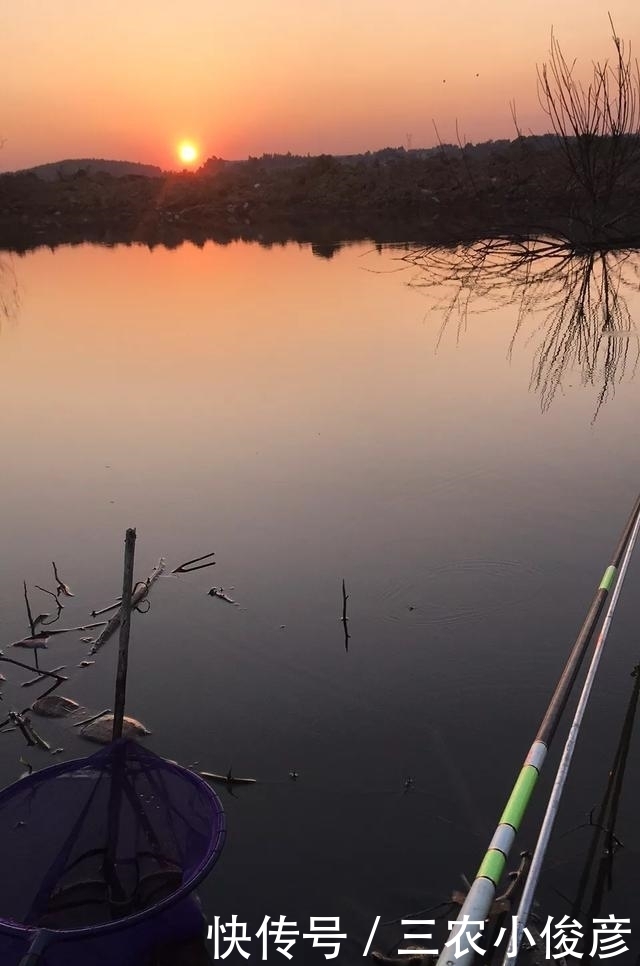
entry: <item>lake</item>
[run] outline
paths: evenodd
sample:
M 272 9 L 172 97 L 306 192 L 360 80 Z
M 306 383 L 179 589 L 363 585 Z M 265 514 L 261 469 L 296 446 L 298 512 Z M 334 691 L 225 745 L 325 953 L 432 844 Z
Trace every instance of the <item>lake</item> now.
M 531 384 L 542 338 L 549 327 L 548 307 L 527 306 L 513 346 L 519 305 L 482 290 L 465 323 L 442 326 L 451 292 L 445 284 L 425 287 L 399 248 L 358 244 L 332 252 L 293 244 L 270 248 L 240 243 L 164 248 L 77 246 L 4 257 L 20 296 L 0 332 L 0 414 L 3 449 L 1 605 L 3 644 L 28 633 L 21 584 L 25 578 L 39 613 L 53 603 L 33 586 L 52 587 L 52 559 L 76 595 L 65 600 L 64 626 L 81 624 L 120 593 L 124 531 L 137 527 L 136 578 L 143 579 L 162 554 L 169 569 L 214 550 L 216 566 L 188 575 L 164 575 L 150 593 L 150 613 L 133 617 L 127 710 L 150 728 L 149 748 L 184 764 L 259 779 L 255 786 L 219 791 L 229 820 L 226 851 L 200 893 L 207 921 L 237 915 L 254 935 L 266 915 L 293 920 L 306 933 L 310 916 L 338 916 L 346 938 L 338 962 L 359 963 L 376 916 L 384 922 L 436 906 L 474 875 L 639 487 L 638 411 L 640 386 L 630 358 L 626 376 L 599 408 L 602 373 L 597 363 L 587 386 L 572 356 L 551 401 Z M 579 742 L 539 892 L 542 917 L 568 915 L 590 836 L 589 815 L 604 795 L 640 655 L 636 610 L 640 571 L 632 562 Z M 598 915 L 631 916 L 638 947 L 639 737 L 634 737 L 617 819 L 614 881 Z M 42 666 L 66 665 L 69 681 L 61 691 L 94 712 L 112 706 L 117 639 L 104 646 L 92 667 L 78 669 L 88 650 L 81 633 L 51 639 Z M 569 721 L 566 717 L 507 868 L 516 868 L 520 849 L 532 848 Z M 0 736 L 0 782 L 7 785 L 22 773 L 21 756 L 38 769 L 56 761 L 11 733 Z M 64 723 L 38 718 L 39 730 L 70 759 L 95 749 Z M 22 672 L 4 665 L 3 711 L 29 703 Z M 403 936 L 399 925 L 379 928 L 373 947 L 387 951 Z M 302 937 L 293 951 L 293 962 L 324 961 Z M 625 291 L 631 318 L 640 317 L 638 284 Z M 341 622 L 343 578 L 348 592 L 349 647 Z M 239 606 L 207 594 L 220 586 Z M 4 652 L 29 662 L 31 650 Z M 259 939 L 247 948 L 259 959 Z

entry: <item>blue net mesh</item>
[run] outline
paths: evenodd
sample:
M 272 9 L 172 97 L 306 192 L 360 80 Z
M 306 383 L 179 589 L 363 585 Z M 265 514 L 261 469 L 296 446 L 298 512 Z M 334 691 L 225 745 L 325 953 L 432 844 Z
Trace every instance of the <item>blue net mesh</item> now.
M 0 793 L 0 923 L 15 929 L 100 930 L 150 915 L 186 896 L 212 867 L 223 847 L 225 826 L 223 809 L 216 794 L 199 776 L 159 757 L 131 740 L 122 740 L 81 761 L 63 763 L 28 776 Z

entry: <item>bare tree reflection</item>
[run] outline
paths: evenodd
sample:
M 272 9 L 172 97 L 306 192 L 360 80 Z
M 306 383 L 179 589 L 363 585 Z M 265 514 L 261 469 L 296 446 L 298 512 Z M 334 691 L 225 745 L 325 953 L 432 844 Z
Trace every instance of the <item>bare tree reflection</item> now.
M 604 402 L 614 394 L 616 384 L 635 373 L 640 354 L 636 328 L 624 295 L 625 288 L 639 288 L 640 256 L 630 251 L 576 249 L 561 239 L 528 237 L 494 239 L 448 249 L 430 247 L 409 253 L 402 258 L 420 271 L 410 284 L 443 295 L 436 306 L 444 315 L 438 336 L 438 346 L 449 325 L 455 321 L 458 340 L 466 328 L 470 314 L 493 311 L 497 305 L 513 305 L 517 320 L 508 351 L 510 358 L 519 338 L 537 341 L 532 367 L 530 387 L 539 393 L 543 412 L 549 409 L 567 373 L 578 376 L 583 386 L 593 386 L 598 393 L 594 420 Z

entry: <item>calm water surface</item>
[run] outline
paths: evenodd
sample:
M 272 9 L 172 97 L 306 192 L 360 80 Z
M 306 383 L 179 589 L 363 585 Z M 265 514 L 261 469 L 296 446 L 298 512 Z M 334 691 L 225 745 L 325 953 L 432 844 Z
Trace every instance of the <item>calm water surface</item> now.
M 8 643 L 26 633 L 21 580 L 50 587 L 52 558 L 77 595 L 65 605 L 64 623 L 80 623 L 120 592 L 123 530 L 137 527 L 137 577 L 143 578 L 162 554 L 171 568 L 188 558 L 215 550 L 217 566 L 190 576 L 164 576 L 151 593 L 151 612 L 134 620 L 127 709 L 151 728 L 150 748 L 186 764 L 259 778 L 259 785 L 222 795 L 230 830 L 224 856 L 201 892 L 207 918 L 237 914 L 255 933 L 265 915 L 285 915 L 307 932 L 309 916 L 338 916 L 347 935 L 339 962 L 359 962 L 376 914 L 386 921 L 438 904 L 474 873 L 639 486 L 638 415 L 640 380 L 625 379 L 593 421 L 598 393 L 570 369 L 547 412 L 530 384 L 539 318 L 528 317 L 509 359 L 516 309 L 486 302 L 459 335 L 450 325 L 437 345 L 443 317 L 436 293 L 407 285 L 415 273 L 398 270 L 397 252 L 356 245 L 324 260 L 303 247 L 265 248 L 241 244 L 160 250 L 84 247 L 39 251 L 13 261 L 21 305 L 0 333 L 0 415 L 3 450 L 1 641 Z M 640 654 L 638 607 L 640 569 L 633 563 L 572 768 L 539 896 L 545 916 L 567 914 L 589 839 L 588 814 L 603 796 Z M 631 916 L 638 937 L 640 738 L 634 737 L 618 819 L 619 853 L 601 915 Z M 76 669 L 87 650 L 77 635 L 52 640 L 41 660 L 70 668 L 64 692 L 94 711 L 112 705 L 116 640 L 105 647 L 92 668 Z M 20 755 L 41 768 L 51 760 L 8 733 L 0 737 L 0 781 L 8 784 L 21 773 Z M 518 844 L 531 849 L 560 750 L 557 746 Z M 41 730 L 73 758 L 92 749 L 66 726 L 43 720 Z M 4 708 L 25 706 L 22 676 L 5 666 Z M 340 619 L 342 577 L 348 586 L 351 636 L 347 652 Z M 228 588 L 238 608 L 206 595 L 211 586 Z M 378 947 L 388 949 L 403 930 L 380 929 Z M 312 961 L 308 941 L 300 941 L 293 962 Z M 640 317 L 640 296 L 627 292 L 631 314 Z

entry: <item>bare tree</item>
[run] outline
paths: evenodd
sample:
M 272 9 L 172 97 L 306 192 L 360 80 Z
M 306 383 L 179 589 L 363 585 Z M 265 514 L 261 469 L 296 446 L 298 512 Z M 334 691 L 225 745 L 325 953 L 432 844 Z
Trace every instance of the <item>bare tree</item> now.
M 550 120 L 582 202 L 587 202 L 586 210 L 573 212 L 597 233 L 611 229 L 620 218 L 611 208 L 616 192 L 624 186 L 640 162 L 640 71 L 638 62 L 617 35 L 610 15 L 614 53 L 612 58 L 592 63 L 590 80 L 584 83 L 575 75 L 576 61 L 568 62 L 552 30 L 549 58 L 538 70 L 538 93 L 541 106 Z

